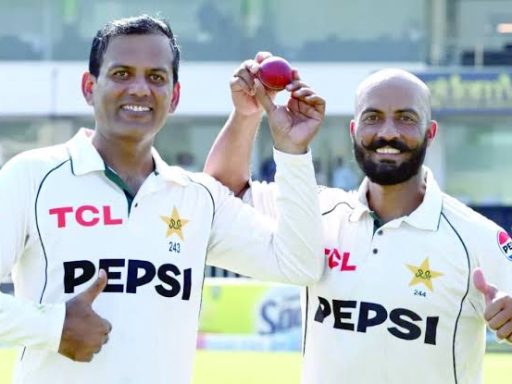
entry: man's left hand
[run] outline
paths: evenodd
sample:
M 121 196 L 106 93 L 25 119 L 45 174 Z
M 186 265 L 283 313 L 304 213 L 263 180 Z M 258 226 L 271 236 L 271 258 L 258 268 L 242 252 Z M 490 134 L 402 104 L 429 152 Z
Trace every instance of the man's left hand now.
M 485 297 L 486 307 L 484 313 L 484 317 L 489 327 L 496 332 L 496 336 L 500 339 L 512 342 L 512 298 L 511 296 L 499 291 L 496 287 L 491 284 L 488 284 L 482 271 L 480 268 L 476 268 L 473 272 L 473 281 L 475 286 Z
M 285 88 L 291 92 L 287 105 L 275 105 L 272 99 L 268 94 L 259 79 L 254 79 L 255 87 L 256 97 L 267 113 L 268 119 L 275 148 L 280 151 L 292 154 L 305 154 L 311 141 L 318 131 L 323 121 L 325 114 L 325 100 L 317 94 L 307 85 L 300 80 L 298 73 L 294 70 L 294 80 Z

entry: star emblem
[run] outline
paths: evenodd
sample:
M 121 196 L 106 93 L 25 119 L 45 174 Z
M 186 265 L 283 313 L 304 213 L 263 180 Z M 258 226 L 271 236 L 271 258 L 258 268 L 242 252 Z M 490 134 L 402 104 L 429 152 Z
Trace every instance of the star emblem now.
M 429 264 L 428 256 L 421 264 L 420 266 L 415 266 L 407 264 L 407 268 L 413 273 L 413 277 L 408 286 L 413 286 L 422 283 L 431 291 L 433 290 L 432 280 L 443 275 L 443 273 L 431 270 Z
M 183 227 L 190 221 L 180 217 L 178 210 L 174 206 L 173 208 L 171 216 L 160 216 L 161 220 L 165 222 L 168 228 L 167 229 L 166 237 L 172 236 L 172 234 L 176 234 L 181 240 L 184 240 L 183 233 Z

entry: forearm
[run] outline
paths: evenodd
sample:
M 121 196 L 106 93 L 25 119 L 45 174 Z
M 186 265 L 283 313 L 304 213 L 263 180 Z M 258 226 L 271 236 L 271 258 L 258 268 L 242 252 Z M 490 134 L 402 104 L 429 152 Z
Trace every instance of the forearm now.
M 27 346 L 54 351 L 58 351 L 65 315 L 65 304 L 39 304 L 19 299 L 9 295 L 0 293 L 0 344 L 11 346 Z
M 289 282 L 301 285 L 307 285 L 317 282 L 323 273 L 325 258 L 323 254 L 322 239 L 322 226 L 317 185 L 316 185 L 312 161 L 311 152 L 304 155 L 290 155 L 274 150 L 274 156 L 277 166 L 275 178 L 275 198 L 277 214 L 277 227 L 274 243 L 274 252 L 281 271 L 286 272 Z
M 304 155 L 291 155 L 274 151 L 277 168 L 274 194 L 267 196 L 274 208 L 269 211 L 258 209 L 259 213 L 239 200 L 224 198 L 222 202 L 217 202 L 212 236 L 208 256 L 208 263 L 248 276 L 264 280 L 300 285 L 309 285 L 318 281 L 323 271 L 325 259 L 322 246 L 322 226 L 318 194 L 310 152 Z
M 253 143 L 261 120 L 261 114 L 243 115 L 233 111 L 230 115 L 225 125 L 218 135 L 208 155 L 204 168 L 204 172 L 212 176 L 225 185 L 238 196 L 245 189 L 250 178 L 250 166 Z

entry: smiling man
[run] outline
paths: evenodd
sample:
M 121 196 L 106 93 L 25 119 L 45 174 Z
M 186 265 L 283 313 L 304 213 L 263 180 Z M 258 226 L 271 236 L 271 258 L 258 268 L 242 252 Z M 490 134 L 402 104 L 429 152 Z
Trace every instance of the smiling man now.
M 324 228 L 323 245 L 328 266 L 320 282 L 308 286 L 305 292 L 303 383 L 308 384 L 372 384 L 376 383 L 455 384 L 476 384 L 482 382 L 482 364 L 485 347 L 485 327 L 487 323 L 500 339 L 512 341 L 512 241 L 504 230 L 441 191 L 429 169 L 422 165 L 427 149 L 435 138 L 438 126 L 431 118 L 429 89 L 417 77 L 403 70 L 389 69 L 374 73 L 361 83 L 356 93 L 354 118 L 349 125 L 356 160 L 366 176 L 357 192 L 349 193 L 333 188 L 320 188 L 319 193 Z M 256 81 L 260 57 L 244 63 L 231 82 L 235 114 L 246 116 L 236 124 L 226 123 L 210 152 L 204 169 L 240 195 L 248 187 L 250 148 L 257 130 L 255 101 L 248 98 Z M 272 184 L 253 182 L 244 197 L 260 211 L 275 217 L 275 197 Z M 287 87 L 293 94 L 300 86 L 300 79 Z M 486 283 L 484 275 L 500 289 Z
M 309 143 L 321 125 L 325 108 L 324 100 L 304 85 L 303 96 L 294 100 L 302 109 L 310 107 L 310 114 L 301 113 L 300 126 L 291 120 L 273 121 L 279 220 L 270 220 L 236 198 L 222 185 L 204 174 L 194 174 L 166 164 L 153 147 L 154 138 L 179 103 L 178 68 L 180 53 L 171 29 L 164 21 L 147 16 L 111 21 L 93 39 L 88 72 L 83 75 L 82 89 L 85 100 L 94 108 L 95 130 L 82 129 L 68 143 L 23 153 L 9 161 L 0 171 L 0 214 L 2 218 L 0 242 L 0 279 L 12 271 L 16 297 L 0 294 L 0 344 L 21 346 L 15 374 L 15 383 L 64 383 L 82 384 L 119 383 L 184 384 L 190 382 L 206 262 L 249 276 L 293 284 L 311 284 L 320 278 L 324 265 L 321 244 L 321 219 Z M 299 143 L 294 140 L 296 130 L 308 132 Z

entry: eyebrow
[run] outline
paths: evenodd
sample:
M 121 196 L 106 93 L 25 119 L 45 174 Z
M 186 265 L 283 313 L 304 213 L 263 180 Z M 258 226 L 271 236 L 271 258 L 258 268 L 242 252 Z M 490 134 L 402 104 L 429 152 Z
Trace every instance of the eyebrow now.
M 118 63 L 111 63 L 113 64 L 109 66 L 108 70 L 110 70 L 114 68 L 118 68 L 129 69 L 134 67 L 129 65 Z M 157 72 L 161 72 L 170 73 L 171 71 L 165 67 L 157 67 L 153 68 L 149 68 L 149 71 Z
M 368 108 L 364 110 L 361 113 L 361 115 L 368 113 L 383 113 L 382 111 L 374 108 Z
M 414 109 L 410 108 L 404 108 L 406 109 L 402 109 L 395 111 L 395 115 L 396 114 L 410 113 L 418 117 L 420 117 L 420 113 Z
M 414 115 L 419 117 L 421 115 L 415 109 L 409 108 L 403 108 L 405 109 L 400 109 L 395 111 L 394 114 L 410 113 Z M 361 115 L 363 115 L 367 113 L 377 113 L 381 114 L 383 113 L 382 111 L 375 108 L 367 108 L 361 112 Z

